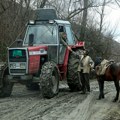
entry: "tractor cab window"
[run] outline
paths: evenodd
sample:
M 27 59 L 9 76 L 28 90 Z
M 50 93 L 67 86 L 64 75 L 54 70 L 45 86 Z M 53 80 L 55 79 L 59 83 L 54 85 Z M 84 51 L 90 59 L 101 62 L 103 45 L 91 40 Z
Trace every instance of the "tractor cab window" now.
M 32 41 L 34 46 L 36 43 L 37 45 L 40 44 L 57 44 L 57 30 L 56 25 L 50 24 L 42 24 L 40 25 L 32 25 L 28 27 L 26 35 L 24 40 L 24 44 L 29 44 L 29 39 L 31 34 L 32 34 L 34 39 Z
M 65 56 L 66 47 L 67 43 L 69 45 L 75 45 L 75 42 L 74 38 L 70 25 L 60 25 L 59 28 L 59 39 L 60 43 L 59 48 L 59 57 L 58 61 L 59 59 L 59 64 L 63 64 Z
M 64 25 L 66 26 L 59 26 L 59 33 L 60 39 L 65 39 L 63 40 L 69 45 L 74 45 L 75 43 L 75 38 L 73 34 L 70 26 L 68 25 Z M 60 44 L 62 44 L 61 40 L 60 40 Z
M 67 43 L 68 42 L 67 35 L 65 31 L 65 27 L 63 26 L 59 26 L 59 38 L 60 44 L 63 44 L 63 46 L 65 41 Z M 64 42 L 63 43 L 63 41 L 64 41 Z
M 65 29 L 67 36 L 69 46 L 70 45 L 74 45 L 75 44 L 75 40 L 70 26 L 68 24 L 67 26 L 66 24 Z
M 64 60 L 65 53 L 66 49 L 65 42 L 67 45 L 68 42 L 67 35 L 65 31 L 65 27 L 63 26 L 59 26 L 59 43 L 60 41 L 59 50 L 59 57 L 58 61 L 59 59 L 59 64 L 63 64 Z M 63 41 L 64 41 L 64 42 L 63 43 Z

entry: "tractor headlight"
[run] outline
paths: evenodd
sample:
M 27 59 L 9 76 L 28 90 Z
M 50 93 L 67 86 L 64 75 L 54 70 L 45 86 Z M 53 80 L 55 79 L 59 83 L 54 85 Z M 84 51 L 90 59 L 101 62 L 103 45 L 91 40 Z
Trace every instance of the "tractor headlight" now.
M 24 63 L 20 63 L 20 67 L 21 69 L 25 69 L 26 68 L 26 64 Z
M 35 21 L 34 20 L 30 20 L 29 23 L 30 24 L 35 24 Z
M 9 64 L 10 68 L 11 69 L 25 69 L 26 67 L 26 63 L 11 63 Z
M 14 63 L 10 63 L 10 69 L 12 69 L 16 68 L 16 64 Z
M 55 22 L 53 20 L 49 20 L 49 23 L 52 24 Z

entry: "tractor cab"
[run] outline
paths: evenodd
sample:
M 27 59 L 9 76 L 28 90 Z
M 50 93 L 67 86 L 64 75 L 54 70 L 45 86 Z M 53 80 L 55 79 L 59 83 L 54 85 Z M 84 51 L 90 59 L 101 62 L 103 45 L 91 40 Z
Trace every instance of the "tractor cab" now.
M 30 21 L 28 24 L 26 32 L 24 39 L 23 44 L 24 47 L 33 46 L 47 46 L 48 48 L 48 59 L 51 60 L 52 60 L 58 64 L 63 64 L 64 60 L 64 58 L 66 47 L 67 46 L 63 45 L 60 39 L 61 39 L 61 33 L 65 33 L 67 38 L 65 42 L 69 45 L 73 45 L 72 46 L 76 44 L 75 38 L 72 32 L 70 23 L 68 21 L 60 20 L 46 20 L 42 21 L 40 20 L 36 20 L 34 21 Z

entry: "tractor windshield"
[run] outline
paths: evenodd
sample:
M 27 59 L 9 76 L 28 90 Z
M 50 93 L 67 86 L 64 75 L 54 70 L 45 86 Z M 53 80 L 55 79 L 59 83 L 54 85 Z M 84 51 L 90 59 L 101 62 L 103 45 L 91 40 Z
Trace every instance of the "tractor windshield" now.
M 33 39 L 34 37 L 33 41 L 33 45 L 38 44 L 57 44 L 57 29 L 56 25 L 50 24 L 44 24 L 46 25 L 43 24 L 41 25 L 33 25 L 29 26 L 24 40 L 24 44 L 28 44 L 29 42 L 29 38 L 31 34 L 34 36 Z

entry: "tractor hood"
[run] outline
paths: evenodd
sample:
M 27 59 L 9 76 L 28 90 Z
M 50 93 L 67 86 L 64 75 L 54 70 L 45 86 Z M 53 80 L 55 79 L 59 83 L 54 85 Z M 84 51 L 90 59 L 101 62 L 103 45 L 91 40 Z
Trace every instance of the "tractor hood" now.
M 43 56 L 47 56 L 47 46 L 35 46 L 33 47 L 28 47 L 28 53 L 29 57 L 28 64 L 29 68 L 28 68 L 29 70 L 29 74 L 34 73 L 36 73 L 38 71 L 41 64 L 40 62 L 42 61 L 40 60 Z

